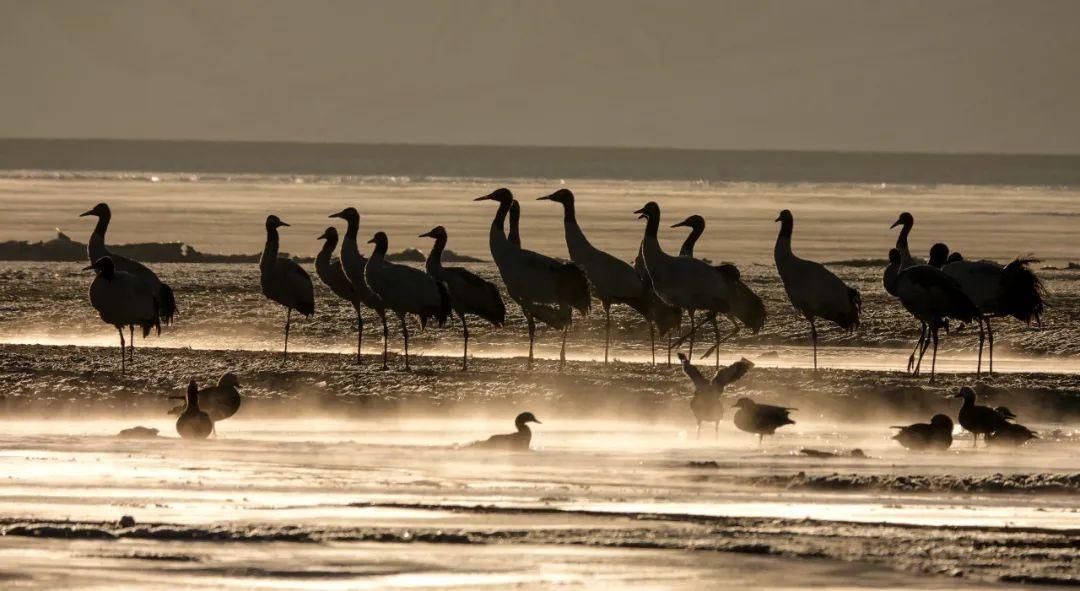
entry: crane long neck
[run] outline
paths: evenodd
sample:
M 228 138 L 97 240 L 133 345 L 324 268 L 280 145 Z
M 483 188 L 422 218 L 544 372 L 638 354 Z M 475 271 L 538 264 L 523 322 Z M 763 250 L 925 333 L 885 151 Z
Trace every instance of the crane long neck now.
M 688 235 L 680 249 L 680 256 L 694 257 L 694 248 L 698 240 L 704 231 L 704 226 L 693 226 L 689 235 Z
M 564 223 L 577 225 L 576 217 L 575 206 L 574 201 L 568 201 L 563 203 L 562 203 L 564 211 Z
M 278 255 L 279 249 L 279 237 L 277 229 L 272 227 L 267 227 L 267 237 L 262 256 L 259 263 L 264 266 L 271 265 Z
M 103 239 L 104 239 L 111 220 L 111 213 L 105 213 L 98 216 L 96 224 L 93 233 L 98 235 Z
M 655 216 L 651 215 L 647 217 L 647 221 L 644 234 L 645 238 L 648 240 L 650 239 L 654 241 L 658 241 L 658 233 L 660 221 L 659 213 Z
M 781 227 L 775 245 L 774 252 L 774 256 L 778 258 L 786 258 L 792 256 L 791 241 L 793 230 L 793 220 L 787 219 L 781 220 Z
M 913 225 L 905 223 L 902 227 L 896 242 L 896 247 L 900 252 L 902 256 L 902 267 L 906 267 L 911 265 L 912 261 L 908 243 L 908 237 Z
M 441 257 L 446 245 L 447 241 L 446 237 L 437 237 L 430 253 L 426 261 L 426 269 L 429 274 L 435 274 L 441 270 Z
M 510 208 L 510 203 L 500 203 L 499 208 L 497 209 L 490 228 L 489 239 L 492 244 L 506 239 L 505 229 L 505 221 Z
M 317 256 L 317 263 L 322 264 L 328 264 L 337 245 L 338 240 L 334 239 L 328 238 L 324 240 L 323 245 Z

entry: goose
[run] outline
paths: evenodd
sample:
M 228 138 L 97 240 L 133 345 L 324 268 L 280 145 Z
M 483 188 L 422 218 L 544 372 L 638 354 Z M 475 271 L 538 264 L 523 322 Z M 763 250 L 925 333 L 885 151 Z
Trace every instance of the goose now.
M 976 398 L 976 393 L 971 387 L 965 386 L 951 397 L 964 399 L 958 415 L 958 421 L 963 428 L 973 434 L 973 446 L 977 446 L 977 442 L 979 434 L 987 435 L 1001 429 L 1007 429 L 1009 424 L 1004 416 L 993 408 L 975 404 Z
M 523 412 L 516 417 L 515 421 L 516 433 L 494 435 L 486 440 L 475 442 L 466 447 L 473 449 L 478 449 L 508 451 L 530 451 L 532 432 L 527 423 L 542 424 L 531 412 Z
M 263 252 L 260 258 L 260 282 L 263 295 L 269 299 L 287 308 L 287 317 L 285 327 L 285 342 L 283 356 L 283 361 L 287 361 L 287 348 L 291 322 L 291 314 L 294 309 L 306 316 L 311 316 L 314 312 L 314 295 L 312 282 L 307 272 L 299 265 L 291 260 L 278 258 L 279 242 L 278 228 L 290 226 L 275 215 L 269 215 L 266 219 L 265 225 L 267 237 Z
M 506 310 L 498 288 L 492 283 L 461 267 L 443 267 L 441 260 L 448 238 L 447 230 L 442 226 L 438 226 L 419 236 L 434 238 L 435 242 L 429 255 L 426 260 L 426 270 L 429 276 L 445 285 L 450 295 L 451 306 L 462 323 L 464 342 L 462 369 L 468 370 L 468 342 L 469 336 L 466 315 L 476 315 L 497 327 L 502 327 L 505 322 Z
M 922 358 L 931 341 L 934 349 L 930 382 L 934 384 L 939 330 L 947 325 L 947 319 L 954 319 L 964 323 L 971 323 L 979 316 L 976 307 L 964 293 L 957 282 L 937 268 L 927 265 L 915 265 L 901 271 L 902 258 L 896 248 L 890 251 L 890 263 L 884 275 L 887 290 L 891 293 L 896 293 L 904 307 L 917 319 L 922 323 L 929 337 L 922 345 L 914 373 L 918 374 Z
M 735 426 L 741 430 L 746 432 L 758 434 L 760 446 L 764 435 L 773 435 L 776 429 L 789 424 L 796 424 L 790 419 L 789 412 L 798 409 L 757 403 L 749 398 L 743 397 L 738 399 L 733 408 L 739 408 L 733 418 Z
M 901 430 L 893 438 L 901 445 L 907 449 L 920 451 L 931 450 L 945 450 L 949 448 L 953 441 L 952 433 L 954 425 L 952 419 L 943 414 L 937 414 L 932 417 L 929 423 L 918 423 L 906 426 L 894 426 L 890 427 Z
M 743 377 L 755 365 L 750 361 L 743 358 L 731 365 L 718 370 L 711 380 L 706 380 L 699 370 L 692 365 L 689 357 L 679 352 L 678 356 L 684 374 L 692 381 L 695 391 L 690 406 L 697 423 L 697 438 L 700 439 L 701 431 L 701 423 L 706 422 L 714 422 L 715 434 L 718 438 L 719 424 L 723 418 L 724 410 L 720 399 L 725 387 Z
M 337 229 L 331 226 L 327 228 L 318 239 L 324 241 L 315 261 L 316 274 L 325 285 L 338 297 L 350 303 L 355 311 L 357 319 L 358 333 L 356 360 L 358 364 L 362 362 L 363 322 L 363 317 L 361 312 L 362 302 L 353 287 L 340 262 L 333 254 L 339 240 Z
M 103 256 L 82 270 L 94 270 L 96 274 L 89 288 L 89 297 L 91 304 L 99 314 L 102 321 L 115 327 L 118 331 L 120 339 L 121 365 L 121 374 L 126 373 L 124 327 L 140 326 L 144 338 L 148 336 L 151 328 L 155 328 L 160 334 L 161 319 L 157 300 L 145 281 L 128 272 L 117 270 L 111 256 Z
M 1010 446 L 1017 447 L 1025 444 L 1032 439 L 1038 439 L 1038 434 L 1027 427 L 1023 425 L 1015 423 L 1007 423 L 985 437 L 987 444 L 993 446 Z
M 588 313 L 590 306 L 590 297 L 587 279 L 580 269 L 571 263 L 562 263 L 551 258 L 522 248 L 509 239 L 504 232 L 505 220 L 514 203 L 513 195 L 507 188 L 501 188 L 489 194 L 479 197 L 473 201 L 493 200 L 500 203 L 489 230 L 489 246 L 504 283 L 511 298 L 521 306 L 528 325 L 530 342 L 528 367 L 532 368 L 536 318 L 550 325 L 549 319 L 563 326 L 552 326 L 562 330 L 563 336 L 560 354 L 560 370 L 564 366 L 566 337 L 570 324 L 570 308 L 577 309 L 582 316 Z
M 785 208 L 774 221 L 782 223 L 774 248 L 774 260 L 789 300 L 793 306 L 810 323 L 814 370 L 817 371 L 817 333 L 815 319 L 820 318 L 833 322 L 845 331 L 855 330 L 859 324 L 862 303 L 860 293 L 847 285 L 833 273 L 820 263 L 800 258 L 792 252 L 791 243 L 794 222 L 792 213 Z
M 337 218 L 345 220 L 347 225 L 345 233 L 341 242 L 340 263 L 342 270 L 351 283 L 354 293 L 364 305 L 374 311 L 379 318 L 382 327 L 383 347 L 382 369 L 388 369 L 388 338 L 389 334 L 385 307 L 379 297 L 366 282 L 365 273 L 367 258 L 360 253 L 358 244 L 359 214 L 355 208 L 348 207 L 338 212 L 330 215 L 329 218 Z
M 214 424 L 208 414 L 200 409 L 198 388 L 195 381 L 191 380 L 187 389 L 186 397 L 171 397 L 184 399 L 186 404 L 176 421 L 176 429 L 181 438 L 188 439 L 206 439 L 214 429 Z
M 740 272 L 732 265 L 723 265 L 716 267 L 695 258 L 671 256 L 664 252 L 658 241 L 658 232 L 660 220 L 660 208 L 654 201 L 634 212 L 647 221 L 641 250 L 645 266 L 657 294 L 665 303 L 689 311 L 691 322 L 690 331 L 675 342 L 677 346 L 697 329 L 693 321 L 694 311 L 699 310 L 724 314 L 732 311 L 731 303 Z
M 979 357 L 977 375 L 981 375 L 981 367 L 984 339 L 989 341 L 989 373 L 993 375 L 993 356 L 994 338 L 991 323 L 992 318 L 1013 317 L 1030 326 L 1032 323 L 1041 324 L 1041 317 L 1046 305 L 1046 291 L 1039 277 L 1031 270 L 1030 265 L 1039 261 L 1031 258 L 1018 258 L 1004 266 L 992 261 L 966 261 L 957 253 L 950 253 L 947 245 L 939 243 L 931 247 L 929 264 L 940 269 L 959 283 L 964 292 L 978 308 L 981 324 L 985 326 L 985 333 L 980 330 Z
M 721 339 L 715 313 L 710 315 L 705 319 L 712 325 L 714 334 L 714 344 L 700 358 L 706 358 L 715 351 L 715 365 L 719 368 L 719 345 L 736 335 L 740 330 L 740 322 L 749 328 L 753 334 L 757 334 L 763 326 L 767 315 L 762 301 L 741 278 L 735 282 L 731 300 L 731 313 L 724 316 L 733 324 L 733 331 Z M 690 227 L 691 231 L 680 248 L 680 256 L 694 258 L 694 246 L 705 230 L 705 219 L 699 215 L 691 215 L 681 222 L 671 226 L 672 228 L 683 227 Z M 689 356 L 693 357 L 694 332 L 690 331 Z M 694 323 L 691 314 L 691 327 Z
M 199 408 L 207 414 L 212 421 L 216 422 L 227 419 L 235 415 L 241 405 L 240 384 L 238 377 L 232 372 L 226 372 L 220 377 L 216 386 L 202 389 L 198 393 Z M 185 405 L 181 405 L 170 410 L 169 414 L 176 415 L 183 413 Z
M 374 244 L 374 250 L 367 262 L 365 270 L 365 280 L 386 307 L 397 315 L 401 324 L 404 341 L 405 369 L 410 370 L 408 347 L 409 335 L 405 315 L 414 314 L 420 318 L 421 328 L 425 328 L 429 319 L 434 318 L 440 328 L 444 326 L 451 310 L 449 294 L 444 284 L 438 282 L 423 271 L 404 265 L 389 262 L 385 259 L 388 248 L 388 236 L 381 231 L 376 233 L 368 243 Z
M 583 271 L 596 296 L 600 300 L 605 316 L 605 343 L 604 362 L 608 364 L 611 335 L 611 320 L 610 309 L 612 304 L 619 303 L 629 306 L 643 316 L 648 318 L 648 299 L 641 280 L 630 264 L 592 245 L 577 222 L 575 206 L 575 197 L 572 191 L 564 188 L 546 196 L 540 197 L 539 200 L 548 200 L 561 204 L 564 212 L 564 235 L 571 261 Z

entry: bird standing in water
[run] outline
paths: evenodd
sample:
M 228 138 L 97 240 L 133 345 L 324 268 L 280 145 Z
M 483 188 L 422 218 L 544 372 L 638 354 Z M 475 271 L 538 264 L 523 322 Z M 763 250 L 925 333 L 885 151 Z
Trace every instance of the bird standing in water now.
M 200 409 L 197 383 L 191 379 L 185 397 L 174 397 L 186 399 L 186 405 L 176 422 L 176 429 L 181 438 L 188 439 L 206 439 L 214 429 L 214 424 L 209 415 Z
M 523 412 L 516 417 L 515 422 L 516 432 L 508 434 L 501 434 L 492 436 L 486 440 L 479 441 L 466 446 L 472 449 L 480 449 L 510 451 L 529 451 L 532 433 L 527 423 L 542 424 L 531 412 Z
M 700 439 L 702 422 L 714 422 L 715 433 L 718 438 L 719 423 L 724 415 L 721 397 L 725 387 L 741 378 L 755 365 L 751 362 L 744 358 L 734 364 L 717 370 L 712 380 L 706 380 L 699 370 L 692 365 L 689 358 L 680 352 L 678 356 L 684 373 L 694 383 L 695 393 L 690 405 L 697 423 L 697 438 Z
M 764 435 L 773 435 L 776 429 L 786 425 L 795 423 L 789 416 L 789 412 L 798 409 L 756 403 L 752 399 L 745 397 L 738 399 L 733 408 L 739 408 L 734 417 L 734 423 L 740 430 L 758 435 L 760 447 Z
M 127 326 L 132 333 L 134 325 L 141 326 L 144 339 L 153 327 L 160 333 L 160 314 L 157 302 L 148 286 L 133 274 L 115 269 L 113 259 L 108 256 L 103 256 L 83 270 L 93 269 L 96 273 L 89 290 L 89 298 L 92 305 L 98 312 L 101 320 L 117 328 L 120 337 L 121 371 L 122 376 L 126 369 L 125 346 L 123 329 Z
M 265 297 L 287 307 L 287 317 L 285 325 L 285 339 L 283 355 L 283 362 L 287 361 L 288 340 L 291 324 L 291 313 L 295 309 L 305 316 L 311 316 L 315 310 L 313 285 L 307 272 L 299 265 L 291 260 L 278 257 L 279 249 L 279 237 L 278 228 L 290 226 L 275 215 L 270 215 L 266 218 L 265 227 L 267 236 L 263 252 L 260 258 L 260 286 Z
M 959 392 L 951 397 L 963 399 L 963 404 L 958 415 L 958 421 L 963 428 L 973 434 L 973 446 L 977 446 L 978 437 L 980 433 L 985 436 L 1002 429 L 1007 429 L 1009 424 L 1005 416 L 993 408 L 975 404 L 976 394 L 972 387 L 965 386 L 960 388 Z
M 953 440 L 952 433 L 954 425 L 952 420 L 947 416 L 940 413 L 932 417 L 930 423 L 918 423 L 906 426 L 894 426 L 890 428 L 901 429 L 893 438 L 899 442 L 902 446 L 908 449 L 921 451 L 928 450 L 947 450 L 951 445 Z
M 241 399 L 239 391 L 240 383 L 235 373 L 227 372 L 220 377 L 217 386 L 202 389 L 198 393 L 199 408 L 205 412 L 214 423 L 232 417 L 238 410 L 241 404 Z M 183 412 L 185 405 L 180 405 L 170 410 L 169 414 L 179 415 Z

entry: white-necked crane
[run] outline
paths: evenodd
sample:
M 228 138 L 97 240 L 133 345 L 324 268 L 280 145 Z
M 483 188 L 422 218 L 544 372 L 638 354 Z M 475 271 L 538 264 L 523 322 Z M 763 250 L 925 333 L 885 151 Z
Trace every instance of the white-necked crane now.
M 560 369 L 564 365 L 566 336 L 570 326 L 569 317 L 571 308 L 576 309 L 583 315 L 587 314 L 591 303 L 588 282 L 583 272 L 571 263 L 563 263 L 549 257 L 524 249 L 510 240 L 504 232 L 505 220 L 514 202 L 512 193 L 507 188 L 501 188 L 489 194 L 479 197 L 474 201 L 493 200 L 499 203 L 499 207 L 493 219 L 489 233 L 489 245 L 497 267 L 511 297 L 521 306 L 529 327 L 529 368 L 532 364 L 536 317 L 547 324 L 549 319 L 556 321 L 568 318 L 562 329 L 563 335 L 560 356 Z
M 452 307 L 462 323 L 464 342 L 462 370 L 467 370 L 469 334 L 466 315 L 475 315 L 500 328 L 505 322 L 506 310 L 497 286 L 462 267 L 443 267 L 442 262 L 442 255 L 448 240 L 448 234 L 443 226 L 437 226 L 419 237 L 432 237 L 435 241 L 426 263 L 426 271 L 431 277 L 445 285 L 449 292 Z
M 160 313 L 155 295 L 142 279 L 128 272 L 115 269 L 114 262 L 110 256 L 103 256 L 83 270 L 93 270 L 97 273 L 89 288 L 89 298 L 92 305 L 98 312 L 102 321 L 117 328 L 120 337 L 121 369 L 122 376 L 126 372 L 125 349 L 123 330 L 127 326 L 132 334 L 135 326 L 140 326 L 144 338 L 149 335 L 150 329 L 155 328 L 160 333 Z
M 800 258 L 793 253 L 791 243 L 794 222 L 792 213 L 785 208 L 774 221 L 781 222 L 781 227 L 774 248 L 774 260 L 789 300 L 793 306 L 809 322 L 813 349 L 813 367 L 817 370 L 817 340 L 816 319 L 820 318 L 833 322 L 845 331 L 855 330 L 859 324 L 862 303 L 860 293 L 847 285 L 821 263 Z
M 387 369 L 388 353 L 388 328 L 386 316 L 386 308 L 379 297 L 366 282 L 365 273 L 367 258 L 359 252 L 358 235 L 360 215 L 354 207 L 348 207 L 332 215 L 328 218 L 339 218 L 345 220 L 347 225 L 346 230 L 341 242 L 340 261 L 341 268 L 349 280 L 356 295 L 363 304 L 375 312 L 379 318 L 382 327 L 383 345 L 383 369 Z
M 681 322 L 682 310 L 663 301 L 656 293 L 644 262 L 640 244 L 634 262 L 634 269 L 642 283 L 647 299 L 647 313 L 646 317 L 649 322 L 652 365 L 656 365 L 655 354 L 655 341 L 657 334 L 668 337 L 667 358 L 667 365 L 671 366 L 671 354 L 672 344 L 671 333 L 677 329 Z
M 279 239 L 278 228 L 290 226 L 275 215 L 269 215 L 266 219 L 265 225 L 267 236 L 265 246 L 259 262 L 261 290 L 265 297 L 287 308 L 287 316 L 285 326 L 285 342 L 282 361 L 287 361 L 287 348 L 291 322 L 291 314 L 294 309 L 306 316 L 313 315 L 315 307 L 313 285 L 309 275 L 300 265 L 291 260 L 278 257 L 279 247 Z
M 596 296 L 600 300 L 605 316 L 605 340 L 604 363 L 609 361 L 611 322 L 610 308 L 615 302 L 627 305 L 647 318 L 649 314 L 647 297 L 642 282 L 630 264 L 593 246 L 585 235 L 576 219 L 575 200 L 574 193 L 565 188 L 538 199 L 553 201 L 562 205 L 564 212 L 564 231 L 566 244 L 571 261 L 582 270 L 591 285 Z
M 421 328 L 425 328 L 429 319 L 434 318 L 440 328 L 444 325 L 451 311 L 450 296 L 445 286 L 424 272 L 409 266 L 393 263 L 386 260 L 388 241 L 386 234 L 380 231 L 375 234 L 369 242 L 375 245 L 365 269 L 365 278 L 367 283 L 379 298 L 385 307 L 397 315 L 401 324 L 404 342 L 405 366 L 406 370 L 410 369 L 408 346 L 409 334 L 405 316 L 411 314 L 419 317 Z
M 978 308 L 986 332 L 980 331 L 979 356 L 977 375 L 981 375 L 981 368 L 984 340 L 989 340 L 989 373 L 993 374 L 993 355 L 994 339 L 991 318 L 1013 317 L 1029 325 L 1033 322 L 1041 324 L 1041 317 L 1046 305 L 1046 292 L 1041 280 L 1031 269 L 1030 265 L 1039 261 L 1032 258 L 1018 258 L 1004 266 L 992 261 L 967 261 L 957 252 L 950 253 L 946 244 L 938 243 L 931 248 L 929 264 L 940 269 L 959 283 L 964 292 Z
M 324 241 L 315 261 L 316 274 L 320 279 L 337 297 L 350 303 L 356 313 L 358 330 L 356 362 L 361 363 L 362 357 L 363 327 L 362 302 L 353 287 L 351 282 L 345 273 L 339 259 L 333 255 L 339 241 L 338 231 L 333 227 L 328 227 L 318 239 Z

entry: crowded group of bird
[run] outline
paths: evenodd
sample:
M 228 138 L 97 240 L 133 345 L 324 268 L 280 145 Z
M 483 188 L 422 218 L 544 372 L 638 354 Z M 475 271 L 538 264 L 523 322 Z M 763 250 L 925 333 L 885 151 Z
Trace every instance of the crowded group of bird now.
M 702 423 L 713 422 L 717 433 L 727 404 L 737 429 L 763 437 L 790 423 L 792 409 L 741 397 L 732 404 L 723 400 L 723 389 L 749 372 L 754 363 L 744 359 L 724 368 L 719 365 L 719 346 L 744 328 L 756 335 L 768 319 L 765 306 L 732 264 L 714 264 L 694 256 L 694 245 L 704 230 L 705 220 L 696 214 L 672 226 L 691 229 L 678 255 L 665 252 L 658 239 L 662 209 L 653 201 L 632 212 L 645 222 L 635 261 L 627 262 L 592 245 L 576 219 L 574 193 L 564 188 L 540 198 L 561 205 L 569 262 L 523 248 L 519 231 L 520 205 L 510 190 L 503 187 L 475 199 L 497 204 L 489 235 L 490 251 L 507 293 L 523 313 L 529 336 L 528 369 L 532 368 L 537 321 L 561 333 L 560 371 L 565 361 L 567 335 L 575 315 L 588 315 L 594 298 L 599 301 L 605 320 L 604 364 L 608 363 L 611 340 L 611 306 L 624 304 L 639 313 L 648 324 L 654 366 L 657 336 L 666 337 L 668 354 L 674 349 L 695 391 L 690 404 L 700 438 Z M 462 369 L 468 369 L 469 315 L 500 328 L 506 322 L 506 307 L 499 287 L 464 268 L 443 266 L 442 256 L 450 235 L 440 225 L 419 235 L 435 241 L 423 270 L 388 260 L 389 236 L 378 230 L 366 241 L 373 246 L 367 256 L 360 251 L 360 211 L 348 207 L 328 216 L 345 222 L 343 236 L 332 224 L 317 238 L 323 242 L 314 264 L 317 277 L 337 296 L 354 307 L 358 331 L 356 362 L 361 363 L 365 314 L 373 313 L 382 327 L 382 368 L 388 368 L 389 314 L 397 317 L 401 329 L 404 369 L 410 370 L 408 317 L 417 317 L 422 330 L 432 323 L 442 328 L 453 313 L 460 320 L 463 339 Z M 982 374 L 984 343 L 988 350 L 988 372 L 993 374 L 993 319 L 1014 318 L 1026 324 L 1040 324 L 1047 294 L 1031 266 L 1035 259 L 1018 258 L 1005 265 L 986 260 L 970 261 L 941 243 L 933 244 L 925 261 L 912 254 L 907 243 L 915 218 L 905 211 L 892 226 L 901 228 L 883 273 L 883 288 L 921 324 L 920 336 L 907 362 L 907 372 L 919 376 L 927 349 L 932 349 L 929 380 L 934 383 L 940 330 L 973 323 L 979 330 L 977 376 Z M 144 338 L 174 321 L 178 306 L 173 290 L 145 265 L 109 251 L 104 240 L 113 213 L 103 202 L 81 215 L 98 218 L 88 243 L 89 269 L 95 270 L 88 297 L 103 321 L 119 330 L 122 375 L 133 352 L 136 326 Z M 775 265 L 790 303 L 808 324 L 815 372 L 817 368 L 818 321 L 825 320 L 848 332 L 859 328 L 863 298 L 821 263 L 798 257 L 792 249 L 794 215 L 785 209 L 774 220 L 780 224 L 774 251 Z M 307 317 L 315 313 L 314 281 L 299 263 L 279 256 L 279 230 L 290 225 L 272 213 L 265 218 L 266 242 L 259 262 L 261 291 L 266 298 L 285 307 L 283 363 L 288 363 L 288 340 L 294 310 Z M 217 386 L 200 390 L 194 379 L 178 408 L 177 431 L 184 438 L 205 438 L 216 431 L 215 423 L 234 415 L 240 407 L 240 380 L 231 372 L 222 376 Z M 989 444 L 1021 445 L 1038 435 L 1017 422 L 1009 408 L 976 405 L 976 392 L 965 385 L 954 396 L 963 400 L 956 419 L 962 428 Z M 912 450 L 943 450 L 952 446 L 954 421 L 940 413 L 925 423 L 897 427 L 896 442 Z M 516 431 L 473 444 L 485 448 L 529 450 L 534 415 L 525 411 L 515 419 Z M 707 380 L 692 363 L 695 334 L 710 325 L 715 341 L 701 358 L 716 354 L 715 377 Z

